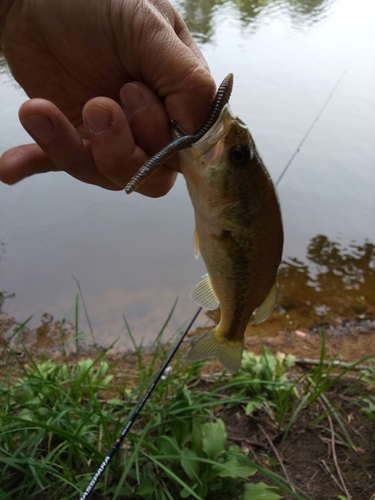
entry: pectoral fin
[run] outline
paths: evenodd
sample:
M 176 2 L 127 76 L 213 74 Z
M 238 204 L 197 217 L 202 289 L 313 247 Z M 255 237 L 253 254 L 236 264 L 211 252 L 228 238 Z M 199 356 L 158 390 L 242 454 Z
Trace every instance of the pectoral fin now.
M 194 246 L 194 253 L 195 259 L 198 259 L 200 254 L 199 241 L 199 236 L 197 230 L 198 229 L 195 229 L 193 238 Z
M 275 282 L 271 289 L 266 298 L 260 306 L 256 309 L 254 319 L 254 324 L 260 323 L 264 321 L 268 318 L 272 311 L 274 307 L 276 298 L 276 284 Z
M 187 359 L 191 361 L 199 361 L 208 358 L 213 357 L 217 358 L 222 365 L 230 372 L 235 373 L 240 366 L 243 348 L 243 342 L 219 341 L 216 336 L 216 328 L 215 328 L 206 334 L 198 341 L 187 355 Z
M 220 304 L 211 285 L 210 279 L 208 274 L 206 274 L 200 283 L 198 283 L 191 293 L 190 298 L 199 305 L 206 309 L 211 310 L 217 309 Z

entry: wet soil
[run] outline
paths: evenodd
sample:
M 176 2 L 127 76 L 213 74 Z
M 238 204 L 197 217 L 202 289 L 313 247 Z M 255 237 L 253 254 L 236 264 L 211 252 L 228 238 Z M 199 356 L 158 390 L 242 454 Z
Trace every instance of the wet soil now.
M 327 418 L 324 403 L 321 401 L 300 411 L 297 421 L 293 423 L 286 436 L 284 430 L 277 428 L 265 412 L 260 412 L 247 416 L 243 408 L 227 409 L 222 411 L 221 416 L 226 424 L 228 440 L 240 446 L 256 463 L 281 476 L 305 498 L 309 497 L 315 500 L 335 500 L 340 495 L 345 495 L 354 500 L 369 500 L 375 497 L 375 458 L 374 423 L 358 410 L 354 402 L 359 394 L 350 396 L 348 391 L 349 383 L 344 382 L 325 396 L 335 407 L 346 428 L 346 436 L 332 415 Z M 258 472 L 250 481 L 271 483 L 262 473 Z M 353 445 L 348 445 L 348 435 Z M 291 499 L 287 494 L 284 498 Z

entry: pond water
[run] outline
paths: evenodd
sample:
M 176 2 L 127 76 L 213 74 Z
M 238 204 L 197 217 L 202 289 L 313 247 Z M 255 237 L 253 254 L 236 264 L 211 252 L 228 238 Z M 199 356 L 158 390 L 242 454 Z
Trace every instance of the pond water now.
M 277 179 L 339 79 L 346 72 L 326 108 L 278 187 L 285 232 L 284 258 L 286 267 L 281 275 L 283 300 L 293 305 L 306 287 L 318 293 L 316 307 L 327 307 L 326 300 L 334 298 L 331 309 L 342 304 L 341 292 L 351 290 L 351 303 L 360 304 L 363 315 L 373 313 L 375 307 L 374 264 L 375 222 L 375 8 L 374 0 L 218 0 L 175 0 L 173 4 L 185 19 L 209 64 L 218 84 L 229 71 L 236 75 L 230 107 L 247 124 L 273 179 Z M 33 315 L 30 325 L 36 327 L 43 321 L 59 320 L 63 315 L 72 322 L 77 286 L 72 275 L 79 281 L 97 342 L 106 346 L 119 337 L 118 348 L 129 347 L 123 319 L 124 314 L 137 341 L 154 339 L 178 295 L 179 299 L 167 336 L 192 316 L 196 307 L 187 296 L 204 272 L 203 261 L 195 261 L 192 248 L 193 212 L 182 176 L 166 197 L 156 200 L 105 191 L 93 186 L 81 184 L 61 172 L 31 177 L 14 186 L 0 185 L 0 290 L 16 294 L 4 303 L 3 310 L 20 322 Z M 13 80 L 3 62 L 0 68 L 0 153 L 13 146 L 31 141 L 18 122 L 17 111 L 26 96 Z M 81 329 L 87 329 L 81 312 Z M 208 320 L 201 314 L 200 325 Z

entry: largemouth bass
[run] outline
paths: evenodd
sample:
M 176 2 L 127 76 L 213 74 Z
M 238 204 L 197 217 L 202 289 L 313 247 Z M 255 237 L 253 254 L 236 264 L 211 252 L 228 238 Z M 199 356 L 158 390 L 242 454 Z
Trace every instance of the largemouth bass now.
M 254 142 L 245 124 L 231 114 L 228 103 L 233 83 L 233 74 L 224 79 L 217 92 L 206 121 L 195 134 L 188 136 L 179 134 L 175 126 L 175 140 L 149 159 L 127 185 L 125 191 L 129 194 L 134 191 L 171 156 L 179 151 L 182 172 L 185 178 L 195 213 L 196 229 L 194 235 L 194 246 L 196 258 L 201 254 L 209 272 L 191 293 L 191 298 L 205 309 L 215 309 L 221 306 L 221 316 L 219 324 L 199 340 L 188 354 L 188 359 L 196 361 L 215 356 L 231 373 L 237 371 L 241 363 L 245 329 L 255 311 L 254 322 L 259 323 L 268 317 L 274 306 L 276 295 L 275 280 L 282 253 L 283 233 L 280 208 L 272 181 L 258 153 Z
M 191 298 L 205 309 L 221 308 L 221 316 L 219 324 L 199 340 L 188 354 L 188 359 L 196 361 L 215 356 L 227 370 L 234 372 L 239 368 L 242 356 L 245 330 L 255 310 L 254 323 L 259 323 L 268 317 L 274 306 L 276 295 L 275 280 L 282 253 L 283 241 L 283 232 L 280 208 L 272 181 L 258 153 L 254 142 L 246 125 L 238 118 L 232 115 L 227 104 L 212 128 L 197 142 L 189 148 L 179 152 L 181 167 L 194 209 L 196 226 L 194 237 L 195 256 L 201 254 L 209 272 L 191 293 Z

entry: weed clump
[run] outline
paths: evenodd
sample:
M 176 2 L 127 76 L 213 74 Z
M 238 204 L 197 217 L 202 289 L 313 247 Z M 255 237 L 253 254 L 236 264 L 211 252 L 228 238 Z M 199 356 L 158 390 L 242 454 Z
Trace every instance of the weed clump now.
M 268 500 L 289 499 L 312 500 L 311 496 L 292 480 L 283 459 L 283 445 L 298 420 L 314 414 L 306 425 L 330 430 L 334 449 L 334 438 L 354 453 L 356 449 L 331 393 L 349 368 L 337 373 L 337 366 L 326 361 L 323 335 L 321 358 L 318 366 L 309 371 L 296 371 L 296 357 L 279 353 L 274 355 L 264 348 L 261 355 L 244 352 L 241 369 L 233 376 L 226 374 L 202 376 L 201 369 L 204 363 L 186 364 L 182 358 L 176 360 L 159 383 L 121 448 L 102 477 L 93 494 L 94 499 L 125 499 L 174 500 L 180 498 L 209 499 Z M 90 358 L 68 355 L 64 343 L 62 362 L 45 359 L 37 361 L 23 345 L 27 363 L 17 360 L 7 344 L 0 356 L 5 375 L 0 382 L 0 499 L 72 499 L 80 496 L 120 433 L 136 403 L 147 388 L 162 360 L 166 358 L 168 347 L 161 342 L 164 325 L 146 362 L 145 352 L 135 342 L 129 329 L 135 351 L 138 385 L 130 384 L 126 373 L 115 375 L 105 350 Z M 361 374 L 367 390 L 354 401 L 366 418 L 373 422 L 375 405 L 373 390 L 375 382 L 374 370 L 370 367 Z M 242 423 L 257 422 L 259 435 L 267 439 L 255 441 L 248 447 L 246 438 L 234 434 L 234 411 Z M 260 447 L 261 453 L 254 453 L 254 447 Z M 345 394 L 346 400 L 351 393 L 347 387 Z M 315 411 L 318 404 L 322 410 L 318 415 Z M 264 414 L 268 420 L 268 428 L 264 423 Z M 78 346 L 78 340 L 73 338 L 73 345 Z

